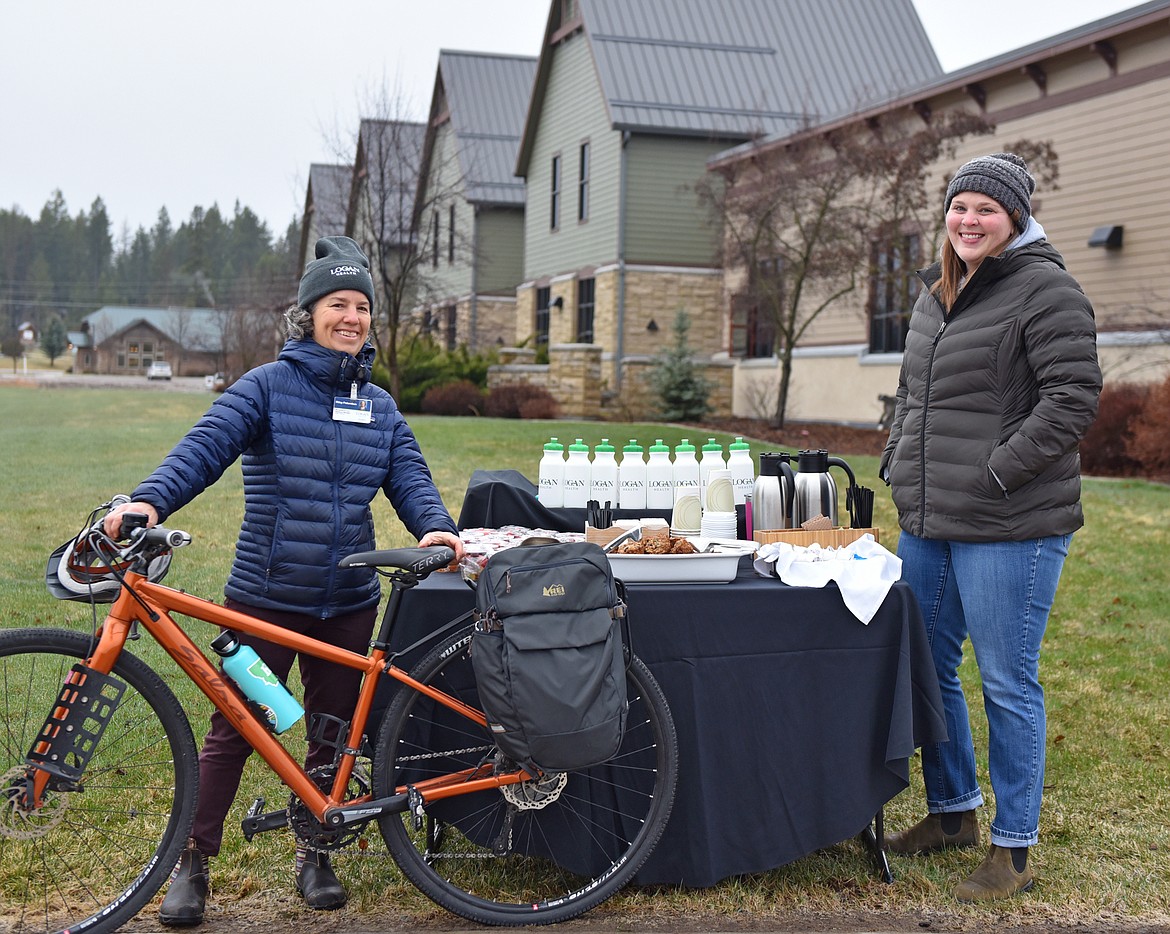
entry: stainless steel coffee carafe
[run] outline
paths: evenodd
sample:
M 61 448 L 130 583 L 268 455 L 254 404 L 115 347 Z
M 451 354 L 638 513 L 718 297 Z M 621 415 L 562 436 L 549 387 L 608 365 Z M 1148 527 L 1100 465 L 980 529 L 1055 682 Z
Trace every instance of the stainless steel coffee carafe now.
M 759 454 L 760 468 L 752 488 L 752 523 L 754 529 L 769 530 L 792 528 L 792 502 L 795 485 L 794 475 L 789 463 L 791 456 L 788 452 L 763 452 Z
M 850 487 L 856 486 L 856 480 L 850 467 L 841 457 L 829 456 L 826 450 L 801 450 L 798 455 L 798 469 L 796 473 L 791 506 L 791 528 L 800 528 L 802 523 L 819 515 L 829 517 L 834 528 L 838 527 L 838 506 L 837 487 L 829 471 L 829 467 L 841 467 L 848 475 Z

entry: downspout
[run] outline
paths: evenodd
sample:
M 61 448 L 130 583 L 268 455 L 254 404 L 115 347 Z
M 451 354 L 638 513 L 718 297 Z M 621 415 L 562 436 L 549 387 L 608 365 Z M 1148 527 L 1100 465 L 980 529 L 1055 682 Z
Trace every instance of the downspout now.
M 619 166 L 619 206 L 617 311 L 615 357 L 615 391 L 620 394 L 622 386 L 622 362 L 624 354 L 624 330 L 626 283 L 625 241 L 626 233 L 627 163 L 626 148 L 631 136 L 628 130 L 622 132 Z
M 473 227 L 471 269 L 470 329 L 471 333 L 471 340 L 469 344 L 469 349 L 476 352 L 479 348 L 478 343 L 477 316 L 479 241 L 479 205 L 475 204 L 473 208 Z

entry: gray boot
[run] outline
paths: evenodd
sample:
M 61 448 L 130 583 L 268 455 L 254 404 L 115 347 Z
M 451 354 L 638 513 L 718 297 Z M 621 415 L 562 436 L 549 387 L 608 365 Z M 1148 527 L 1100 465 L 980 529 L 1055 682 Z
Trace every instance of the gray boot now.
M 170 885 L 159 910 L 159 921 L 166 926 L 187 926 L 200 924 L 203 920 L 206 901 L 209 889 L 208 858 L 197 849 L 193 840 L 189 840 L 187 846 L 182 852 Z

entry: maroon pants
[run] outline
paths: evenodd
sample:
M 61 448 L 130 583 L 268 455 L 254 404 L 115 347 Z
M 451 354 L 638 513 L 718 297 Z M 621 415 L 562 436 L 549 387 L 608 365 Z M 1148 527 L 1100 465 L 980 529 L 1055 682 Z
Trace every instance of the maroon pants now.
M 195 845 L 205 855 L 214 857 L 220 850 L 225 820 L 237 793 L 245 764 L 253 749 L 218 710 L 211 715 L 211 725 L 199 755 L 199 792 L 192 832 Z M 327 619 L 254 607 L 228 599 L 224 604 L 230 608 L 339 647 L 366 654 L 377 612 L 377 606 Z M 361 676 L 356 670 L 302 654 L 299 659 L 307 721 L 316 713 L 328 714 L 348 722 L 353 712 Z M 297 653 L 291 649 L 240 633 L 241 643 L 252 646 L 278 677 L 286 680 Z M 327 743 L 310 742 L 305 761 L 306 770 L 331 763 L 336 749 Z M 326 739 L 332 739 L 333 731 L 327 731 Z

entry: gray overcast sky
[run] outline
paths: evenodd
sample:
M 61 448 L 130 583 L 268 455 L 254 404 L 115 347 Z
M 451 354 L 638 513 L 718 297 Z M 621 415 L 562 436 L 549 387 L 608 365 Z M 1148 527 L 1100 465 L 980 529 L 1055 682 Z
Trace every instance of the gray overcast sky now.
M 237 201 L 253 209 L 277 235 L 302 208 L 309 163 L 339 161 L 336 139 L 352 139 L 362 108 L 383 85 L 405 101 L 406 115 L 425 120 L 440 48 L 537 55 L 551 0 L 352 0 L 334 5 L 304 0 L 24 0 L 3 0 L 0 50 L 0 206 L 36 217 L 55 189 L 61 189 L 71 216 L 88 209 L 97 195 L 106 203 L 116 241 L 124 226 L 150 228 L 164 204 L 177 227 L 198 206 L 217 205 L 229 217 Z M 953 70 L 1137 5 L 1133 0 L 981 0 L 973 5 L 946 0 L 914 0 L 944 69 Z

